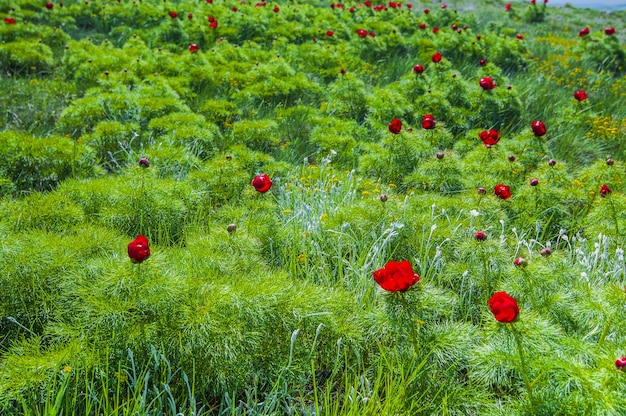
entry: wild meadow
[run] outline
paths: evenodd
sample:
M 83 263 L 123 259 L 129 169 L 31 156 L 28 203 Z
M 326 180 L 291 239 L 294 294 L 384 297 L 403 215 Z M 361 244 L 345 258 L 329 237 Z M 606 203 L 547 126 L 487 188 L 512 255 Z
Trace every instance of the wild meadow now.
M 164 0 L 0 1 L 0 54 L 0 415 L 626 415 L 626 129 L 625 13 L 552 6 L 548 1 L 423 1 L 395 2 L 295 0 Z

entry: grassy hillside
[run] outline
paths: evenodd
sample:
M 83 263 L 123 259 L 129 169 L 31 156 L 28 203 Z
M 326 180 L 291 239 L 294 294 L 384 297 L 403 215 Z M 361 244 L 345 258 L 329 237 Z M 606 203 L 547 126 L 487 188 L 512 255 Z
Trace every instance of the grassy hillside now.
M 0 109 L 0 413 L 38 415 L 158 415 L 314 415 L 618 415 L 626 413 L 626 282 L 624 252 L 626 221 L 626 98 L 624 10 L 610 13 L 527 1 L 340 3 L 313 1 L 63 1 L 0 1 Z

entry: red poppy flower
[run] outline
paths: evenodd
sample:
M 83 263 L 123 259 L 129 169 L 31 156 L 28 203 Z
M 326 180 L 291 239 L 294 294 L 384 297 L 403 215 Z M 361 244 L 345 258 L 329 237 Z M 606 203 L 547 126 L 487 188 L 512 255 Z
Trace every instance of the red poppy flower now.
M 500 136 L 499 138 L 500 131 L 497 131 L 492 129 L 488 131 L 486 131 L 486 130 L 479 133 L 479 137 L 482 141 L 484 145 L 488 146 L 492 146 L 498 143 Z
M 546 134 L 546 129 L 545 125 L 542 121 L 536 120 L 534 120 L 531 125 L 531 128 L 533 132 L 536 137 L 540 137 Z
M 447 7 L 447 5 L 446 4 L 442 4 L 441 7 L 442 9 L 446 9 Z
M 192 20 L 193 19 L 193 15 L 192 13 L 188 13 L 187 17 L 188 17 L 189 20 Z
M 485 77 L 480 79 L 479 84 L 483 89 L 484 90 L 491 90 L 495 88 L 496 88 L 497 84 L 495 83 L 491 77 Z
M 480 59 L 479 61 L 479 65 L 482 66 L 486 66 L 487 62 L 485 59 Z
M 177 12 L 173 11 L 171 11 L 170 10 L 169 15 L 172 19 L 174 19 L 178 16 Z
M 260 174 L 255 177 L 252 181 L 252 185 L 258 192 L 263 193 L 267 192 L 271 187 L 272 186 L 272 182 L 268 174 Z
M 370 1 L 366 1 L 363 3 L 366 7 L 370 7 L 372 6 L 372 2 Z
M 511 3 L 507 3 L 505 6 L 505 12 L 508 12 L 511 8 Z
M 441 53 L 437 52 L 432 55 L 432 61 L 435 63 L 439 63 L 441 61 L 442 57 Z
M 219 21 L 215 20 L 214 21 L 210 23 L 209 27 L 211 28 L 209 29 L 214 29 L 218 26 L 218 22 Z
M 524 38 L 525 37 L 521 34 L 517 34 L 516 37 L 518 40 L 523 40 Z
M 335 34 L 334 33 L 332 30 L 328 30 L 326 33 L 326 36 L 331 37 Z
M 421 23 L 420 22 L 419 27 L 421 30 L 425 30 L 426 29 L 426 25 L 425 23 Z
M 432 30 L 433 33 L 436 34 L 439 32 L 439 28 L 438 27 L 434 27 Z
M 150 165 L 149 160 L 145 157 L 141 157 L 143 158 L 140 158 L 139 162 L 138 162 L 140 166 L 144 168 L 148 168 Z
M 394 134 L 399 134 L 401 130 L 402 126 L 402 121 L 396 118 L 395 118 L 389 123 L 388 127 L 389 131 Z
M 238 10 L 239 9 L 235 6 L 234 6 L 230 9 L 234 12 L 237 12 Z
M 604 183 L 601 187 L 600 192 L 599 192 L 602 197 L 604 197 L 611 193 L 612 192 L 610 188 L 605 184 Z
M 496 320 L 503 323 L 510 323 L 516 320 L 519 314 L 519 308 L 516 300 L 505 292 L 497 292 L 488 300 L 488 305 Z
M 624 370 L 625 367 L 626 369 L 626 357 L 620 357 L 616 359 L 615 363 L 615 367 L 619 370 Z
M 358 31 L 357 29 L 357 33 L 359 37 L 364 38 L 367 36 L 367 31 L 363 29 L 359 29 Z
M 502 184 L 497 184 L 494 188 L 495 195 L 502 199 L 506 200 L 510 198 L 511 196 L 510 187 Z
M 46 2 L 45 7 L 50 10 L 53 9 L 54 6 L 52 2 Z
M 579 37 L 583 37 L 588 35 L 590 32 L 590 30 L 587 26 L 579 31 Z
M 536 0 L 531 0 L 531 4 L 536 4 Z
M 273 12 L 275 13 L 278 13 L 280 10 L 278 6 L 276 6 L 273 8 Z
M 350 7 L 349 10 L 350 13 L 355 13 L 355 9 L 354 7 Z
M 16 22 L 17 21 L 13 18 L 4 18 L 4 22 L 7 24 L 15 24 Z
M 374 32 L 369 32 L 368 35 L 369 36 L 373 38 L 376 36 Z
M 216 19 L 212 16 L 211 15 L 208 19 L 208 22 L 212 23 L 215 22 Z
M 197 44 L 190 44 L 188 50 L 192 53 L 196 53 L 199 49 L 199 48 Z
M 413 67 L 413 72 L 417 74 L 419 74 L 423 73 L 424 69 L 423 65 L 417 64 Z
M 429 14 L 430 12 L 430 10 L 428 9 L 424 9 L 424 14 Z
M 408 9 L 412 9 L 413 5 L 410 3 L 408 3 L 407 6 Z
M 132 241 L 128 244 L 128 255 L 133 263 L 140 263 L 147 259 L 150 255 L 150 251 L 148 241 L 146 237 L 142 235 L 138 235 L 136 239 Z
M 583 90 L 579 90 L 581 91 L 576 91 L 574 94 L 574 98 L 579 101 L 583 101 L 588 98 L 588 97 L 587 93 Z
M 451 28 L 453 31 L 457 31 L 458 29 L 458 25 L 454 24 L 451 26 Z
M 615 34 L 615 28 L 613 27 L 608 27 L 604 29 L 605 34 L 610 36 Z
M 389 261 L 384 268 L 375 271 L 373 275 L 376 282 L 383 289 L 390 292 L 404 292 L 420 280 L 420 276 L 414 273 L 411 265 L 407 259 L 400 262 L 394 261 Z
M 431 114 L 427 114 L 423 116 L 422 123 L 422 127 L 425 129 L 432 129 L 434 128 L 436 124 L 434 118 Z

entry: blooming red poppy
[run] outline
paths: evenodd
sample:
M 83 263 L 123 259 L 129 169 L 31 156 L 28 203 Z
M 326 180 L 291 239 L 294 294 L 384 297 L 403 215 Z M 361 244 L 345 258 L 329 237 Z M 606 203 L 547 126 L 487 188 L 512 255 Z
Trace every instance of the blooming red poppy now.
M 497 85 L 493 80 L 491 77 L 484 77 L 479 80 L 479 84 L 483 89 L 484 90 L 491 90 L 497 87 Z
M 376 36 L 374 32 L 369 32 L 368 35 L 369 36 L 373 38 Z
M 524 38 L 525 37 L 521 34 L 517 34 L 516 37 L 518 40 L 523 40 Z
M 588 35 L 590 32 L 590 30 L 587 26 L 579 31 L 579 37 L 583 37 Z
M 626 357 L 620 357 L 616 359 L 615 364 L 616 368 L 619 370 L 624 370 L 626 367 Z
M 540 137 L 546 134 L 546 129 L 545 125 L 542 121 L 536 120 L 534 120 L 531 125 L 531 128 L 533 132 L 536 137 Z
M 389 131 L 394 134 L 399 134 L 401 130 L 402 126 L 402 121 L 396 118 L 395 118 L 389 123 L 388 127 Z
M 497 292 L 488 300 L 488 305 L 496 320 L 503 323 L 510 323 L 515 321 L 519 314 L 519 308 L 516 299 L 512 297 L 506 292 Z
M 147 238 L 142 235 L 138 235 L 136 239 L 132 241 L 128 244 L 128 255 L 133 263 L 140 263 L 147 259 L 150 255 L 150 250 Z
M 485 59 L 480 59 L 479 61 L 479 65 L 482 66 L 486 66 L 487 62 Z
M 424 14 L 429 14 L 430 12 L 430 10 L 428 9 L 424 9 Z
M 46 2 L 45 7 L 50 10 L 53 9 L 54 6 L 52 2 Z
M 426 29 L 426 25 L 425 23 L 421 23 L 420 22 L 419 27 L 421 30 L 425 30 Z
M 4 18 L 4 22 L 7 24 L 15 24 L 16 22 L 17 21 L 13 18 Z
M 276 6 L 273 8 L 273 12 L 275 13 L 278 13 L 280 10 L 278 6 Z
M 485 130 L 479 133 L 479 137 L 482 141 L 484 145 L 488 146 L 492 146 L 496 144 L 497 144 L 500 139 L 499 134 L 500 136 L 500 131 L 497 131 L 493 129 L 492 129 L 488 131 Z
M 230 9 L 234 12 L 237 12 L 238 10 L 239 9 L 235 6 L 234 6 Z
M 258 192 L 263 193 L 267 192 L 271 187 L 272 186 L 272 182 L 268 174 L 260 174 L 255 177 L 252 181 L 252 185 Z
M 427 114 L 423 116 L 422 121 L 422 127 L 425 129 L 432 129 L 434 128 L 436 124 L 434 118 L 431 114 Z
M 432 30 L 433 33 L 436 34 L 439 32 L 439 28 L 438 27 L 434 27 Z
M 486 239 L 486 235 L 484 232 L 480 231 L 476 232 L 475 231 L 474 236 L 475 240 L 479 241 L 483 241 Z
M 442 9 L 446 9 L 447 7 L 447 5 L 446 4 L 442 4 L 441 7 Z
M 442 57 L 441 53 L 437 52 L 432 55 L 432 61 L 435 63 L 439 63 L 441 61 Z
M 349 10 L 350 13 L 355 13 L 355 9 L 354 7 L 350 7 Z
M 611 193 L 612 192 L 610 188 L 605 184 L 604 183 L 601 187 L 600 192 L 599 192 L 602 197 L 604 197 Z
M 457 31 L 458 30 L 458 26 L 457 24 L 453 24 L 451 27 L 451 28 L 453 31 Z
M 400 262 L 394 261 L 390 261 L 381 269 L 375 271 L 373 275 L 376 282 L 383 289 L 390 292 L 404 292 L 420 280 L 420 276 L 414 272 L 411 265 L 407 259 Z
M 216 19 L 212 16 L 211 15 L 208 19 L 208 22 L 212 23 L 215 22 Z
M 495 195 L 502 199 L 506 200 L 510 198 L 511 196 L 510 187 L 502 184 L 497 184 L 494 188 Z
M 613 27 L 608 27 L 604 29 L 605 34 L 610 36 L 615 34 L 615 28 Z
M 508 12 L 511 8 L 511 3 L 507 3 L 505 6 L 505 12 Z
M 413 67 L 413 72 L 417 74 L 419 74 L 423 73 L 424 69 L 423 65 L 417 64 Z
M 196 53 L 199 49 L 199 48 L 197 44 L 190 44 L 188 50 L 192 53 Z
M 188 17 L 189 20 L 192 20 L 193 19 L 193 15 L 192 13 L 188 13 L 187 17 Z
M 531 0 L 531 4 L 536 4 L 536 0 Z
M 581 91 L 576 91 L 574 94 L 574 98 L 579 101 L 583 101 L 588 98 L 588 96 L 585 90 L 579 90 Z
M 372 2 L 370 1 L 366 1 L 362 3 L 367 7 L 371 7 L 372 6 Z
M 326 36 L 331 37 L 335 34 L 334 33 L 332 30 L 328 30 L 326 33 Z
M 407 6 L 408 9 L 412 9 L 413 5 L 410 3 L 408 3 Z
M 171 11 L 170 10 L 169 15 L 172 19 L 174 19 L 178 16 L 177 12 L 173 11 Z
M 357 29 L 357 33 L 359 37 L 364 38 L 367 36 L 367 31 L 363 29 L 359 29 L 358 31 Z

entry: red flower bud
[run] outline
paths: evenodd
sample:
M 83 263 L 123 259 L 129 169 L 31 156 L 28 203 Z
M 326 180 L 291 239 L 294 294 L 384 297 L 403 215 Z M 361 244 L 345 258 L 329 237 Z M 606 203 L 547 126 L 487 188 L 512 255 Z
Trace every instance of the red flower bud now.
M 619 370 L 624 370 L 626 367 L 626 357 L 620 357 L 616 359 L 615 364 L 616 368 Z
M 442 57 L 441 53 L 437 52 L 432 55 L 432 61 L 435 63 L 439 63 L 441 61 Z

